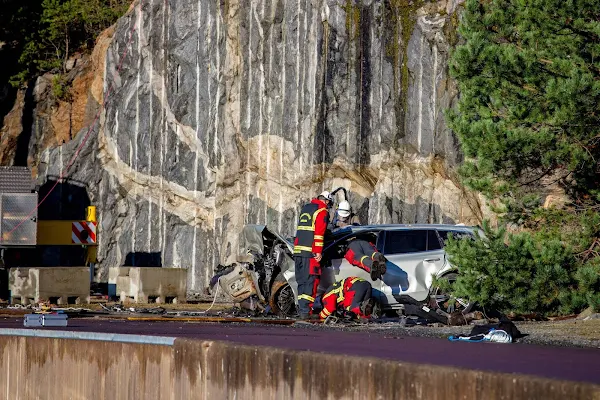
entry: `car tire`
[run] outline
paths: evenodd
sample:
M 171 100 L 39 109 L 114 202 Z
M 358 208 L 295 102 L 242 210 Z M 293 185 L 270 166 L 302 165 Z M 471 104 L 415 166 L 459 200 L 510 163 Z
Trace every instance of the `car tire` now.
M 444 290 L 437 286 L 432 288 L 430 298 L 430 306 L 434 308 L 438 308 L 447 313 L 450 314 L 460 311 L 463 315 L 469 313 L 474 308 L 475 303 L 467 301 L 463 299 L 454 299 L 455 301 L 448 305 L 448 300 L 450 300 L 450 296 L 442 291 Z M 459 274 L 451 272 L 453 273 L 448 273 L 442 276 L 441 279 L 447 279 L 451 283 L 455 281 Z
M 295 315 L 296 311 L 295 297 L 292 288 L 280 272 L 274 280 L 271 288 L 269 300 L 269 304 L 273 313 L 281 317 L 290 317 Z

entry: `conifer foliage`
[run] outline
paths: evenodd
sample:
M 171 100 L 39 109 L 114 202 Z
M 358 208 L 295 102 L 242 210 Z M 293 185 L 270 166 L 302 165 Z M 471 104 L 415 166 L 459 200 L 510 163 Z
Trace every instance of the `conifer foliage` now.
M 459 83 L 461 95 L 458 112 L 451 114 L 451 126 L 459 136 L 466 156 L 477 158 L 464 164 L 468 181 L 472 186 L 490 194 L 500 193 L 562 169 L 582 182 L 598 181 L 600 151 L 600 0 L 468 0 L 459 32 L 466 42 L 453 53 L 451 72 Z
M 459 28 L 462 41 L 452 54 L 450 70 L 459 85 L 460 97 L 457 109 L 447 111 L 449 124 L 458 137 L 465 155 L 465 161 L 460 171 L 464 184 L 483 193 L 494 204 L 502 222 L 512 224 L 523 232 L 509 235 L 505 229 L 494 230 L 486 226 L 486 240 L 450 242 L 448 251 L 461 273 L 453 288 L 458 296 L 470 298 L 505 311 L 534 312 L 572 312 L 588 305 L 600 308 L 600 102 L 600 0 L 467 0 Z M 542 207 L 542 194 L 551 185 L 563 188 L 567 204 L 559 209 Z
M 19 71 L 12 77 L 11 82 L 16 86 L 22 85 L 28 80 L 42 73 L 49 71 L 60 73 L 66 72 L 66 62 L 75 52 L 91 50 L 97 36 L 105 29 L 115 22 L 128 8 L 130 1 L 126 0 L 49 0 L 25 2 L 19 2 L 15 0 L 7 0 L 8 13 L 0 18 L 4 28 L 0 30 L 0 39 L 14 47 L 20 54 L 17 67 Z

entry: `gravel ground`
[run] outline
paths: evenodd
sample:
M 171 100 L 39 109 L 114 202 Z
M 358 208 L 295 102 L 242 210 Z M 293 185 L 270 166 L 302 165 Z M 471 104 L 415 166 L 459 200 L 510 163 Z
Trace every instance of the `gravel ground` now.
M 520 343 L 568 347 L 600 348 L 600 319 L 583 321 L 579 320 L 532 322 L 514 322 L 524 336 L 515 342 Z M 419 325 L 402 327 L 398 322 L 387 322 L 389 323 L 371 324 L 364 326 L 314 326 L 318 329 L 337 329 L 353 331 L 365 330 L 384 333 L 390 337 L 404 336 L 446 338 L 452 335 L 469 334 L 474 325 L 460 326 L 445 326 L 436 324 L 430 325 Z

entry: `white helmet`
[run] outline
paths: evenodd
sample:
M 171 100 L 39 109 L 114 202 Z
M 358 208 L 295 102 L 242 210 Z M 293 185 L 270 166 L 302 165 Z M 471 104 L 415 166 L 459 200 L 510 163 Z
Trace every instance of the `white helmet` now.
M 350 216 L 351 212 L 350 213 L 351 208 L 349 202 L 347 201 L 343 201 L 339 203 L 337 211 L 338 215 L 344 218 Z
M 322 197 L 331 202 L 333 201 L 333 196 L 332 198 L 331 193 L 327 191 L 323 191 L 318 197 Z

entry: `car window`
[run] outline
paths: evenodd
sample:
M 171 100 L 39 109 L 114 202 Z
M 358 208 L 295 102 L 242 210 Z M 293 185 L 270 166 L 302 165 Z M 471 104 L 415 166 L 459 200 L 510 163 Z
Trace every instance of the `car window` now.
M 469 233 L 464 231 L 440 230 L 437 232 L 445 245 L 447 240 L 450 234 L 452 235 L 454 239 L 471 238 L 472 240 L 473 236 Z
M 401 254 L 419 252 L 423 252 L 427 250 L 427 230 L 398 230 L 396 231 L 386 231 L 385 246 L 385 254 Z
M 432 230 L 428 230 L 428 237 L 427 250 L 429 251 L 438 250 L 442 248 L 440 241 L 437 236 L 436 231 Z
M 348 244 L 350 240 L 357 239 L 365 240 L 373 244 L 377 244 L 379 235 L 378 232 L 358 232 L 360 233 L 348 235 L 329 244 L 324 248 L 325 257 L 329 259 L 336 259 L 343 258 L 347 250 Z

